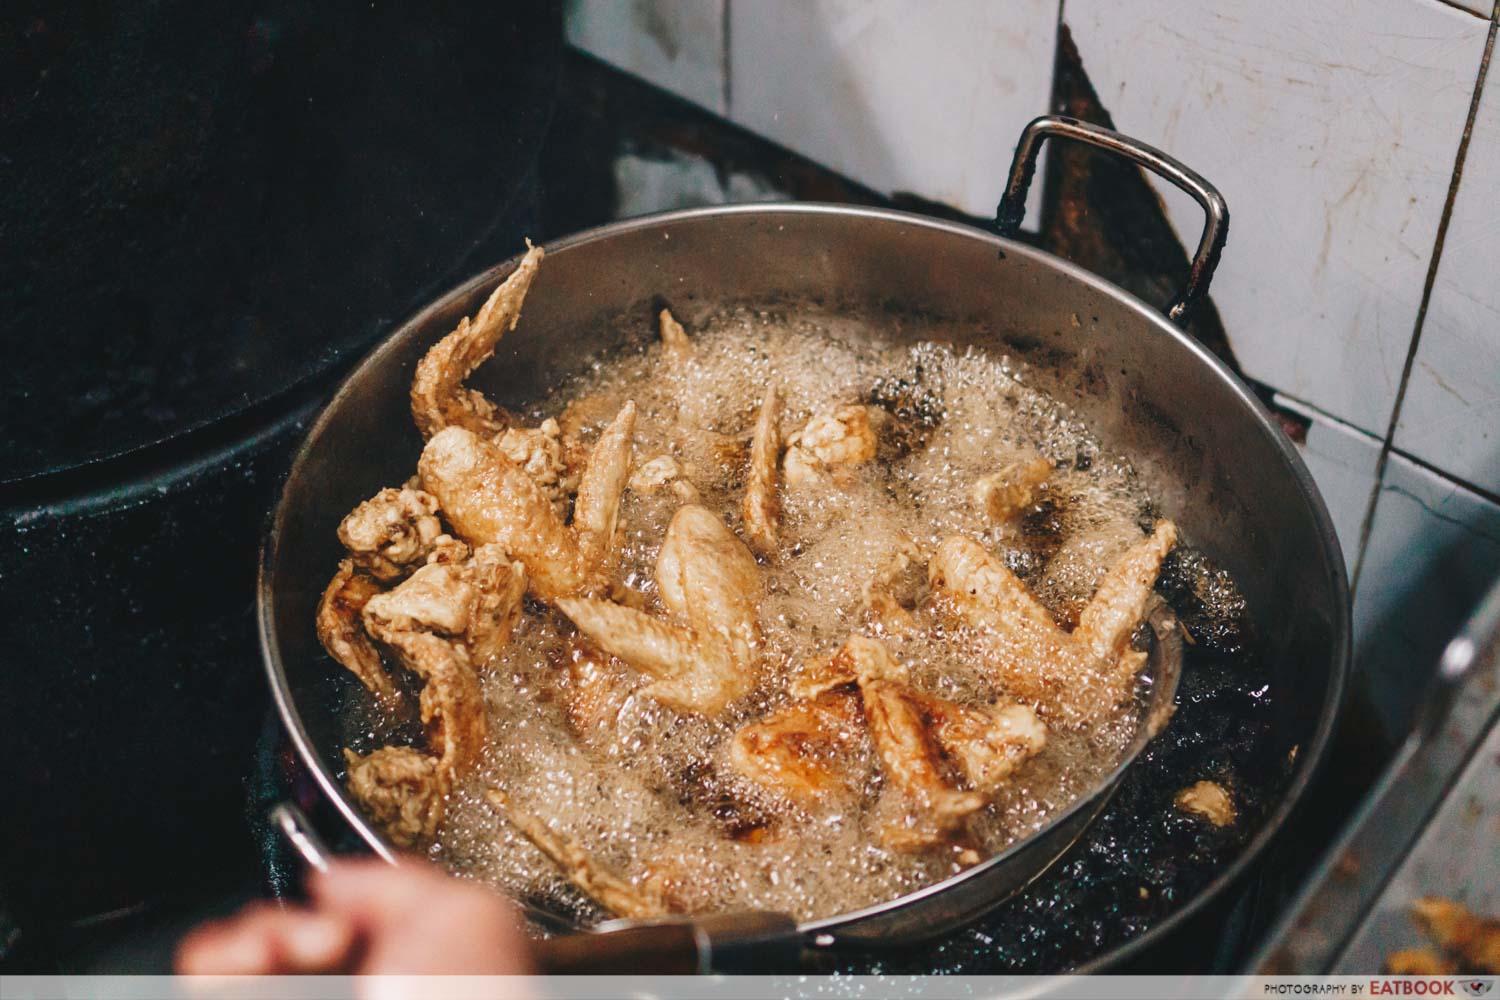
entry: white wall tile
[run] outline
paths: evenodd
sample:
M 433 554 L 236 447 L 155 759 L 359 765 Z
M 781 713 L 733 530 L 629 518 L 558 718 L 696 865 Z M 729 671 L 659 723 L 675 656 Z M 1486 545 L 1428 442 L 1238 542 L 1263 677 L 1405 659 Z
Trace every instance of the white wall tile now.
M 1275 403 L 1310 420 L 1305 440 L 1297 446 L 1330 512 L 1344 555 L 1347 569 L 1352 575 L 1357 559 L 1364 520 L 1373 494 L 1382 443 L 1380 439 L 1329 417 L 1298 401 L 1277 394 Z
M 1119 129 L 1166 150 L 1202 173 L 1225 194 L 1232 216 L 1229 242 L 1211 291 L 1237 357 L 1248 374 L 1372 433 L 1385 434 L 1403 367 L 1431 252 L 1485 42 L 1488 22 L 1432 0 L 1267 0 L 1254 4 L 1138 0 L 1129 4 L 1069 0 L 1063 11 L 1087 73 Z M 1178 234 L 1191 247 L 1201 227 L 1201 214 L 1192 201 L 1159 183 Z
M 564 18 L 568 42 L 618 67 L 719 114 L 726 114 L 724 59 L 724 0 L 567 0 Z
M 1492 65 L 1482 94 L 1463 173 L 1396 434 L 1395 446 L 1458 478 L 1500 494 L 1500 65 Z
M 730 4 L 730 115 L 738 123 L 881 192 L 910 192 L 982 217 L 993 215 L 1020 131 L 1031 118 L 1048 111 L 1059 0 L 1015 0 L 1003 4 L 972 0 L 917 5 L 900 0 L 736 0 Z M 1038 192 L 1034 190 L 1027 225 L 1034 227 Z
M 1402 732 L 1410 725 L 1418 700 L 1444 646 L 1500 573 L 1500 506 L 1394 453 L 1386 465 L 1367 547 L 1361 563 L 1354 604 L 1356 686 L 1366 692 L 1392 734 Z

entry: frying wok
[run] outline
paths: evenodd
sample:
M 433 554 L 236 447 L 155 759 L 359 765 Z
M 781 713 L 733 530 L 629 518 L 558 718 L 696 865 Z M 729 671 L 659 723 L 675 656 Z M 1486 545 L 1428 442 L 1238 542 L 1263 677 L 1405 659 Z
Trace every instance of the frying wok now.
M 652 311 L 664 297 L 689 328 L 730 305 L 850 317 L 893 339 L 927 339 L 938 329 L 956 342 L 1016 356 L 1030 365 L 1026 375 L 1076 411 L 1107 448 L 1130 456 L 1162 512 L 1175 520 L 1184 538 L 1237 580 L 1260 634 L 1275 709 L 1267 751 L 1296 758 L 1284 792 L 1237 857 L 1204 891 L 1125 948 L 1140 947 L 1194 914 L 1241 875 L 1284 824 L 1323 756 L 1339 706 L 1348 662 L 1348 596 L 1344 564 L 1326 509 L 1293 446 L 1249 389 L 1218 360 L 1175 326 L 1207 288 L 1228 224 L 1222 199 L 1206 181 L 1163 154 L 1112 132 L 1064 118 L 1041 118 L 1024 132 L 999 212 L 1000 233 L 1014 234 L 1040 142 L 1051 135 L 1083 141 L 1131 158 L 1185 189 L 1203 205 L 1208 220 L 1184 290 L 1164 315 L 1105 280 L 1007 236 L 902 212 L 815 204 L 735 206 L 677 212 L 611 224 L 549 245 L 546 266 L 529 293 L 524 318 L 470 383 L 503 403 L 530 400 L 586 362 L 649 328 Z M 263 553 L 258 607 L 263 653 L 279 712 L 299 756 L 350 827 L 377 855 L 394 860 L 396 852 L 342 789 L 340 714 L 360 690 L 322 652 L 312 626 L 317 599 L 340 554 L 334 530 L 344 514 L 381 487 L 405 480 L 423 445 L 409 417 L 407 391 L 416 363 L 429 347 L 475 309 L 518 262 L 513 259 L 457 287 L 405 323 L 351 374 L 310 432 L 287 481 Z M 886 944 L 936 935 L 973 919 L 1025 885 L 1066 850 L 1103 806 L 1129 763 L 1129 756 L 1111 776 L 1029 838 L 957 876 L 878 906 L 798 926 L 783 916 L 752 913 L 640 926 L 617 920 L 589 935 L 556 938 L 539 953 L 544 967 L 599 968 L 628 951 L 637 970 L 647 963 L 680 971 L 772 967 L 805 946 Z M 1170 643 L 1158 641 L 1152 655 L 1152 719 L 1159 720 L 1176 684 Z M 276 819 L 314 861 L 316 840 L 294 811 L 282 811 Z M 1131 756 L 1155 729 L 1148 720 Z

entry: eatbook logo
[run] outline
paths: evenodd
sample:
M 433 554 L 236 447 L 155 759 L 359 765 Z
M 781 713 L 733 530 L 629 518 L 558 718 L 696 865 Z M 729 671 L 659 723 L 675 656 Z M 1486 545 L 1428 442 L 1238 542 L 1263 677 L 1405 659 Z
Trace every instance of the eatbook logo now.
M 1494 984 L 1493 979 L 1470 979 L 1461 981 L 1461 987 L 1466 994 L 1473 997 L 1481 997 L 1490 993 Z

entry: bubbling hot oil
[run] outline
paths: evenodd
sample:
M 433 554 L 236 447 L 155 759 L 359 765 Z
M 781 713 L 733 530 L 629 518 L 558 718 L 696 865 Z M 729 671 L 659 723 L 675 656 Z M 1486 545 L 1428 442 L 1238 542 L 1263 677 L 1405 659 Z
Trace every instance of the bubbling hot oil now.
M 1031 385 L 1026 369 L 1001 355 L 883 336 L 846 318 L 726 311 L 694 333 L 693 360 L 673 365 L 654 344 L 615 352 L 540 402 L 527 417 L 557 416 L 571 401 L 586 400 L 594 431 L 628 399 L 637 402 L 636 461 L 668 453 L 678 461 L 708 506 L 739 531 L 749 438 L 767 385 L 781 391 L 783 437 L 816 413 L 844 403 L 882 402 L 903 420 L 909 446 L 860 468 L 850 483 L 812 494 L 783 490 L 782 553 L 766 566 L 761 676 L 754 693 L 715 719 L 680 714 L 638 694 L 625 700 L 617 723 L 579 738 L 566 715 L 566 655 L 573 628 L 551 611 L 532 605 L 510 644 L 483 672 L 492 737 L 481 772 L 456 795 L 432 854 L 453 871 L 585 920 L 602 916 L 522 834 L 500 819 L 482 793 L 492 786 L 625 878 L 668 887 L 680 904 L 697 911 L 755 908 L 788 912 L 803 920 L 846 912 L 899 896 L 958 871 L 952 852 L 898 853 L 879 845 L 879 770 L 868 745 L 850 750 L 850 773 L 869 775 L 859 800 L 846 809 L 801 813 L 733 772 L 725 754 L 735 729 L 785 702 L 786 677 L 809 658 L 830 654 L 853 633 L 870 630 L 861 602 L 862 586 L 889 563 L 903 536 L 930 550 L 954 532 L 978 537 L 1009 564 L 1067 626 L 1108 567 L 1150 522 L 1148 497 L 1125 460 L 1103 451 L 1069 410 Z M 1129 706 L 1085 731 L 1052 730 L 1045 750 L 1019 770 L 970 828 L 982 850 L 992 854 L 1034 831 L 1114 768 L 1135 733 L 1139 706 Z M 917 686 L 960 703 L 985 704 L 1005 696 L 982 660 L 935 625 L 910 638 L 885 637 Z M 654 560 L 678 500 L 663 492 L 624 497 L 615 576 L 657 613 Z M 1038 507 L 1014 525 L 986 526 L 967 497 L 975 479 L 1040 453 L 1057 467 Z

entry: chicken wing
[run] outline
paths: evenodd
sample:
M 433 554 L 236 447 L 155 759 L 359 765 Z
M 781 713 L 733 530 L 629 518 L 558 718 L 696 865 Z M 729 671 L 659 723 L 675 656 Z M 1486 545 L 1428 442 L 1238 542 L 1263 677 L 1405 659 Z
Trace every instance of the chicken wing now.
M 748 482 L 742 504 L 744 526 L 752 547 L 763 557 L 770 557 L 777 552 L 777 532 L 780 513 L 778 492 L 777 469 L 781 449 L 779 432 L 780 402 L 775 385 L 768 388 L 759 411 L 752 440 Z
M 1035 502 L 1037 491 L 1053 471 L 1052 464 L 1045 458 L 1038 457 L 1028 461 L 1013 463 L 992 474 L 982 477 L 972 487 L 970 495 L 973 502 L 990 523 L 998 524 L 1012 519 Z
M 487 790 L 487 797 L 509 822 L 557 866 L 574 886 L 616 917 L 647 919 L 664 916 L 668 911 L 663 901 L 649 886 L 639 887 L 599 863 L 577 842 L 551 827 L 545 820 L 514 805 L 504 793 L 494 788 Z
M 939 612 L 973 629 L 1008 691 L 1054 718 L 1072 726 L 1098 719 L 1129 698 L 1145 655 L 1129 649 L 1130 636 L 1140 621 L 1162 560 L 1175 542 L 1175 525 L 1162 519 L 1150 536 L 1127 551 L 1110 571 L 1081 614 L 1079 627 L 1070 633 L 1062 629 L 1019 579 L 977 542 L 957 535 L 942 542 L 928 569 Z
M 1462 967 L 1483 973 L 1493 974 L 1500 973 L 1500 921 L 1476 915 L 1458 901 L 1429 895 L 1412 904 L 1412 914 L 1438 946 L 1461 960 Z
M 564 514 L 568 500 L 577 487 L 577 477 L 565 460 L 560 426 L 557 420 L 548 418 L 536 428 L 527 428 L 515 425 L 508 427 L 494 442 L 503 453 L 535 482 L 560 516 Z
M 634 609 L 594 598 L 559 598 L 557 605 L 594 644 L 653 679 L 641 692 L 681 710 L 713 714 L 750 690 L 755 682 L 755 648 L 759 641 L 757 612 L 763 586 L 760 570 L 748 549 L 717 517 L 703 507 L 689 504 L 679 509 L 670 523 L 655 566 L 658 592 L 672 619 L 664 620 Z
M 534 480 L 492 443 L 462 427 L 450 427 L 431 438 L 423 452 L 418 467 L 424 486 L 437 497 L 452 528 L 472 545 L 498 544 L 509 557 L 525 565 L 532 593 L 546 601 L 573 594 L 599 592 L 605 585 L 602 570 L 612 544 L 617 506 L 628 472 L 635 409 L 629 402 L 595 445 L 581 480 L 573 525 L 565 525 Z
M 316 630 L 321 643 L 332 658 L 346 668 L 376 697 L 389 704 L 400 700 L 400 692 L 394 680 L 384 667 L 379 652 L 361 624 L 361 615 L 367 603 L 382 592 L 378 582 L 357 570 L 352 559 L 344 559 L 322 596 L 316 612 Z
M 671 455 L 663 454 L 638 465 L 627 482 L 627 486 L 635 494 L 648 495 L 662 489 L 670 489 L 673 495 L 682 503 L 698 504 L 702 496 L 689 478 L 688 471 Z
M 894 808 L 894 819 L 882 830 L 882 840 L 891 848 L 913 851 L 949 841 L 968 816 L 983 807 L 1004 780 L 1045 746 L 1047 731 L 1031 709 L 1014 703 L 982 708 L 962 706 L 911 687 L 906 671 L 878 640 L 854 635 L 828 660 L 816 664 L 790 686 L 795 701 L 760 721 L 741 728 L 731 744 L 730 761 L 741 774 L 805 807 L 859 789 L 867 776 L 851 768 L 851 749 L 867 739 L 872 743 Z
M 474 663 L 485 663 L 507 642 L 521 615 L 526 582 L 523 565 L 506 559 L 501 546 L 485 544 L 462 563 L 434 563 L 423 567 L 394 589 L 368 599 L 362 611 L 368 633 L 384 640 L 395 632 L 428 631 L 462 642 Z
M 491 357 L 500 339 L 519 322 L 522 304 L 544 256 L 544 250 L 528 243 L 528 251 L 518 266 L 491 295 L 472 320 L 465 316 L 456 329 L 431 349 L 418 364 L 410 392 L 412 415 L 424 439 L 429 439 L 448 426 L 462 427 L 488 440 L 497 437 L 513 422 L 510 414 L 475 390 L 465 388 L 462 383 L 478 366 Z
M 814 415 L 803 428 L 788 437 L 784 461 L 784 470 L 787 487 L 794 489 L 818 488 L 831 477 L 836 481 L 852 467 L 868 463 L 876 457 L 879 445 L 879 430 L 890 418 L 885 410 L 870 405 L 843 405 L 829 412 Z
M 442 813 L 436 775 L 437 760 L 413 747 L 380 747 L 364 757 L 346 748 L 347 788 L 367 817 L 399 847 L 410 848 L 432 838 Z
M 794 701 L 759 720 L 740 728 L 730 743 L 729 762 L 742 775 L 802 806 L 849 797 L 856 793 L 864 776 L 850 769 L 848 757 L 852 749 L 867 739 L 860 696 L 853 683 L 842 682 Z
M 338 536 L 357 568 L 382 581 L 398 580 L 427 561 L 434 552 L 446 549 L 462 549 L 462 544 L 445 534 L 438 516 L 438 500 L 420 489 L 406 488 L 386 488 L 359 505 L 339 524 Z M 462 558 L 467 552 L 456 552 L 457 558 Z
M 617 659 L 602 652 L 586 641 L 579 639 L 570 643 L 566 651 L 567 681 L 564 694 L 569 725 L 573 732 L 588 744 L 616 735 L 621 714 L 625 711 L 634 689 L 630 670 Z
M 663 356 L 670 364 L 681 364 L 691 359 L 694 353 L 694 347 L 681 323 L 676 320 L 669 309 L 663 308 L 658 317 Z

